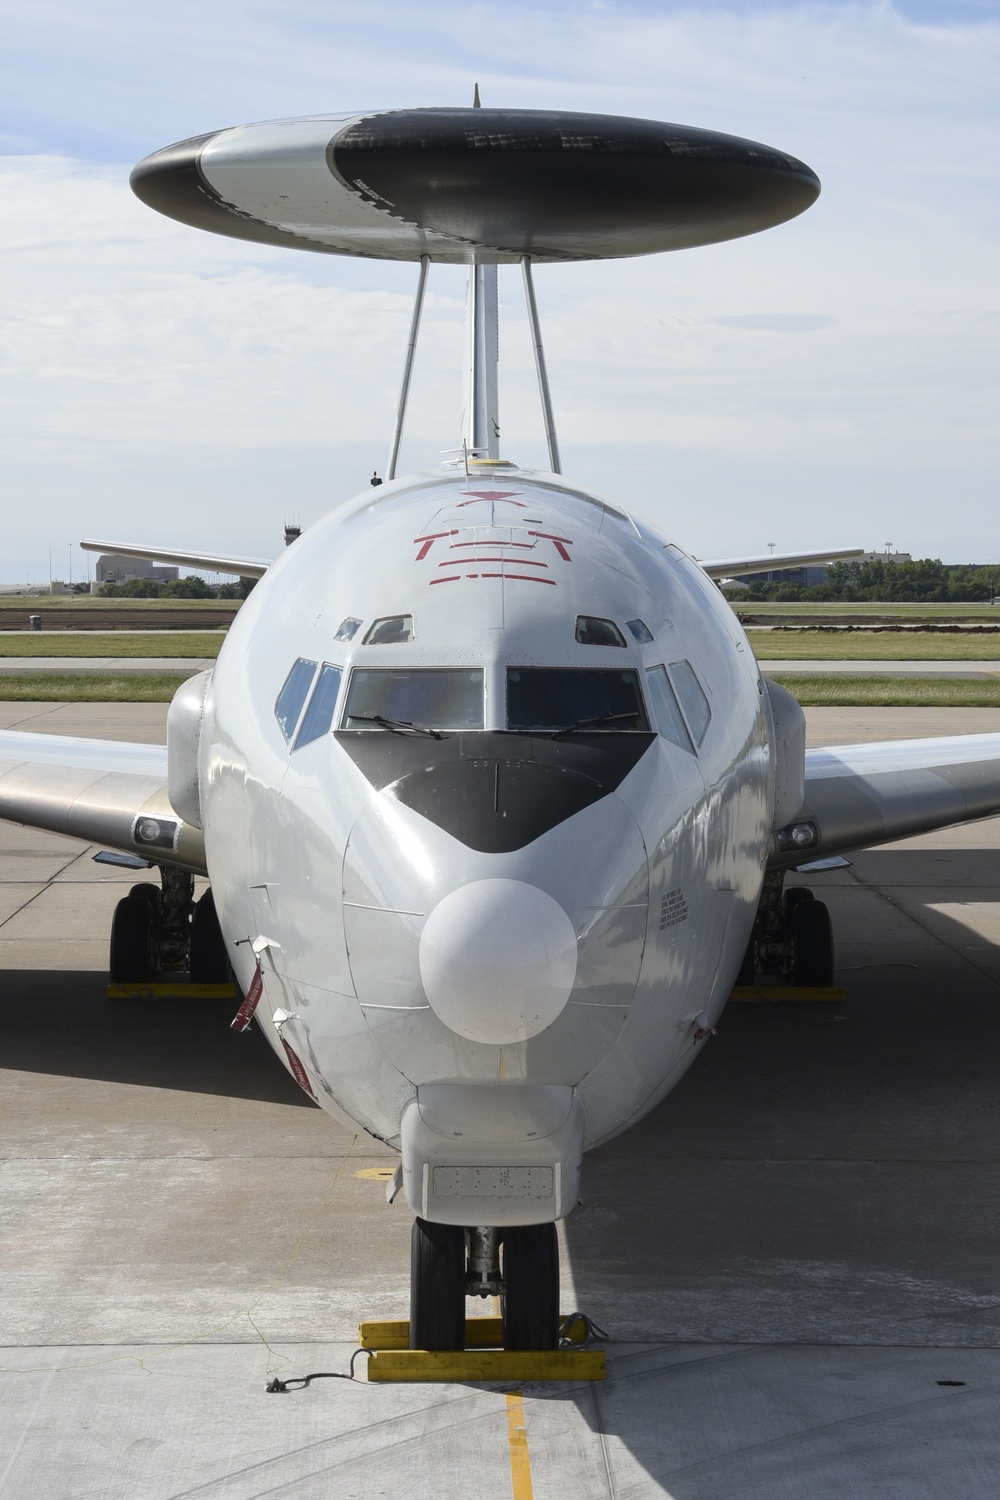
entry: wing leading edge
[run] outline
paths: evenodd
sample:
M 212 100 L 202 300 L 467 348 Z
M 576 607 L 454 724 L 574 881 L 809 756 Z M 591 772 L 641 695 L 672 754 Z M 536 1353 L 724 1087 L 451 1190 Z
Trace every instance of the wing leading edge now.
M 715 580 L 749 574 L 764 574 L 774 571 L 856 559 L 864 556 L 864 550 L 859 548 L 843 549 L 827 551 L 775 554 L 764 556 L 706 560 L 698 559 L 699 564 L 709 577 Z
M 268 560 L 204 554 L 206 553 L 158 548 L 140 544 L 90 540 L 82 540 L 79 545 L 84 550 L 171 564 L 220 572 L 256 579 L 262 577 L 271 564 Z
M 807 750 L 804 805 L 793 822 L 776 833 L 769 864 L 773 868 L 787 867 L 802 861 L 913 836 L 940 828 L 1000 814 L 1000 733 L 869 743 Z
M 813 749 L 806 752 L 804 804 L 794 820 L 775 834 L 769 864 L 771 868 L 789 867 L 803 861 L 917 835 L 935 829 L 1000 814 L 1000 733 L 897 741 Z M 0 730 L 0 818 L 45 829 L 207 874 L 202 833 L 176 815 L 166 793 L 166 747 Z
M 203 834 L 178 818 L 168 800 L 166 784 L 166 747 L 0 730 L 0 818 L 55 832 L 206 874 Z

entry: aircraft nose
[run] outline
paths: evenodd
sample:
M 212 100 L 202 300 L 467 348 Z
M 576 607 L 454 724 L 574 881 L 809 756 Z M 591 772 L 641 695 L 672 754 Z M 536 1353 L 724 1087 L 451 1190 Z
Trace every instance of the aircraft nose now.
M 564 1008 L 573 987 L 577 965 L 577 943 L 572 923 L 563 908 L 542 889 L 514 879 L 492 878 L 469 883 L 446 895 L 428 916 L 419 944 L 419 968 L 428 1003 L 441 1021 L 453 1031 L 469 1040 L 507 1046 L 531 1038 L 550 1026 Z

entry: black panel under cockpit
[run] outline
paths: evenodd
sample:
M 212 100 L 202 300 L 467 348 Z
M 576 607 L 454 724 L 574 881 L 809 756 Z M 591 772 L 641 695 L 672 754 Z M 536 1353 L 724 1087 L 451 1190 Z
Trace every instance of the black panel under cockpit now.
M 562 738 L 484 731 L 452 734 L 438 740 L 419 735 L 363 731 L 338 731 L 335 737 L 373 786 L 388 793 L 471 848 L 484 853 L 512 853 L 615 790 L 656 738 L 652 733 L 579 732 Z

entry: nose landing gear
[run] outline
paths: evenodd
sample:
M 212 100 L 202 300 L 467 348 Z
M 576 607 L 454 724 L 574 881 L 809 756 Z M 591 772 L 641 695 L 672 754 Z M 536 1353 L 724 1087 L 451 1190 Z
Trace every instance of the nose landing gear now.
M 500 1295 L 502 1309 L 503 1347 L 508 1350 L 556 1350 L 559 1346 L 559 1271 L 557 1234 L 554 1223 L 502 1228 L 479 1226 L 468 1228 L 430 1223 L 418 1217 L 414 1222 L 411 1239 L 411 1298 L 409 1340 L 411 1349 L 460 1350 L 465 1348 L 465 1297 Z

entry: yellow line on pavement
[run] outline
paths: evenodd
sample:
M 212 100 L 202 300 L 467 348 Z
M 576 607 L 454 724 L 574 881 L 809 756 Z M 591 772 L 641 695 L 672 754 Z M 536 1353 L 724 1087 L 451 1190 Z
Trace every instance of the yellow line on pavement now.
M 524 1399 L 520 1391 L 506 1395 L 506 1406 L 510 1463 L 513 1500 L 533 1500 L 533 1489 L 524 1408 Z

